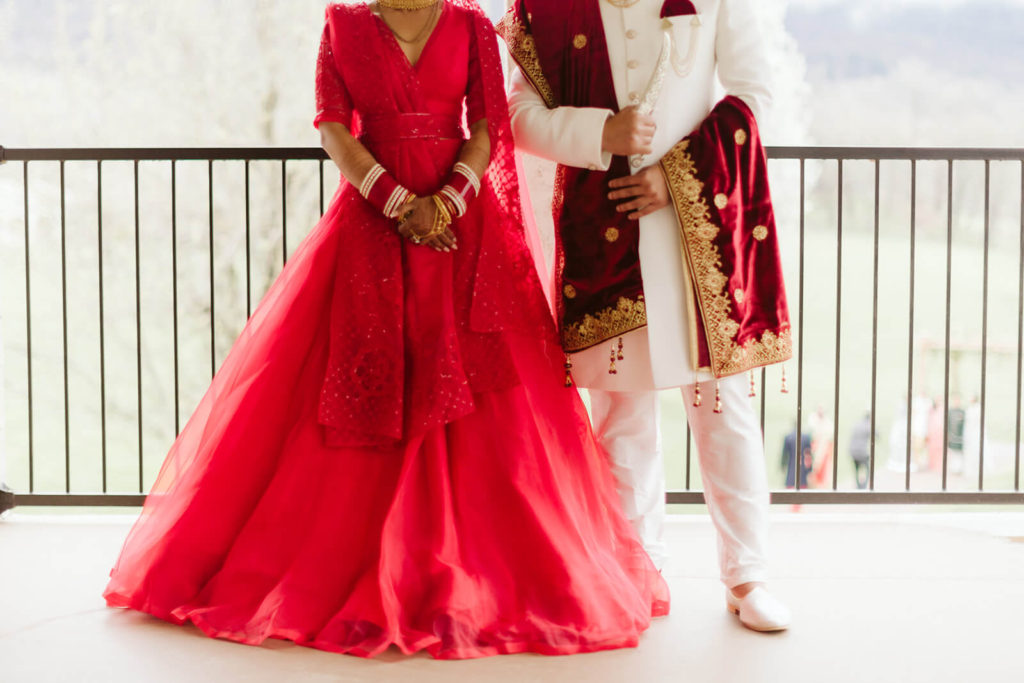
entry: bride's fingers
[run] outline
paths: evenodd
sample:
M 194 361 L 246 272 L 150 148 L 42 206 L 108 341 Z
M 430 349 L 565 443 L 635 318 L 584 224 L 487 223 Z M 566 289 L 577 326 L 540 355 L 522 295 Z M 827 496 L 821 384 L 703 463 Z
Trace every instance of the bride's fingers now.
M 413 238 L 413 234 L 411 230 L 411 227 L 408 222 L 398 223 L 397 231 L 402 238 L 409 239 Z
M 438 241 L 446 250 L 454 248 L 456 249 L 454 235 L 447 229 L 436 237 Z

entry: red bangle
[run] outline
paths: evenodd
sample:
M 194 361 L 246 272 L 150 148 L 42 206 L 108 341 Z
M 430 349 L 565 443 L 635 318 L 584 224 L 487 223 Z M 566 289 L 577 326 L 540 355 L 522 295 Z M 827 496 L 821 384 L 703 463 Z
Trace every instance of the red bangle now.
M 398 211 L 409 199 L 412 195 L 408 190 L 399 184 L 378 163 L 368 172 L 359 189 L 361 195 L 386 216 L 390 218 L 396 217 Z
M 441 190 L 439 194 L 455 207 L 454 215 L 458 218 L 466 214 L 469 205 L 477 196 L 479 192 L 479 181 L 472 169 L 460 162 L 455 167 L 446 185 Z

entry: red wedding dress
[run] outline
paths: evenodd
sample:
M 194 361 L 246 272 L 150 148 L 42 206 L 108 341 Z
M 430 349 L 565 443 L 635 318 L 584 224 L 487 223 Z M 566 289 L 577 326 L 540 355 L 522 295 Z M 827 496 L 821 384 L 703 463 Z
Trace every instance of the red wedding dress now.
M 577 392 L 563 388 L 562 354 L 524 235 L 497 45 L 489 22 L 471 0 L 448 0 L 419 62 L 411 66 L 385 24 L 365 6 L 329 6 L 317 77 L 319 120 L 344 121 L 399 183 L 424 196 L 442 186 L 461 150 L 464 105 L 470 121 L 487 115 L 494 155 L 480 196 L 453 226 L 460 249 L 444 254 L 400 239 L 393 225 L 343 181 L 325 216 L 297 250 L 250 320 L 168 456 L 104 591 L 108 605 L 137 609 L 175 623 L 192 622 L 209 635 L 254 645 L 275 637 L 326 650 L 371 657 L 394 645 L 407 654 L 424 649 L 436 658 L 463 658 L 520 652 L 566 654 L 635 645 L 652 618 L 668 611 L 667 588 L 619 510 L 612 475 L 594 441 Z

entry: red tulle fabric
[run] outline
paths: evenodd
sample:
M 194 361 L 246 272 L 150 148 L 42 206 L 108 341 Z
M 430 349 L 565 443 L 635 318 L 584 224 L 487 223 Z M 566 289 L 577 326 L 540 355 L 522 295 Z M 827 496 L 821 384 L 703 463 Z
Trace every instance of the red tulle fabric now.
M 635 645 L 652 617 L 668 611 L 667 588 L 620 512 L 607 461 L 597 449 L 577 393 L 564 390 L 559 346 L 519 217 L 516 176 L 496 43 L 490 24 L 472 1 L 448 2 L 420 62 L 411 66 L 386 28 L 365 6 L 330 6 L 318 74 L 318 121 L 343 121 L 360 134 L 385 114 L 487 115 L 494 155 L 481 196 L 457 225 L 459 252 L 442 254 L 398 240 L 392 225 L 343 182 L 322 220 L 297 250 L 260 304 L 167 457 L 138 522 L 131 531 L 105 593 L 108 604 L 140 610 L 175 623 L 192 622 L 209 635 L 252 644 L 276 637 L 331 651 L 372 657 L 393 645 L 407 653 L 423 650 L 440 659 L 522 652 L 564 654 Z M 462 145 L 458 140 L 373 137 L 373 153 L 395 178 L 417 193 L 431 192 L 446 179 Z

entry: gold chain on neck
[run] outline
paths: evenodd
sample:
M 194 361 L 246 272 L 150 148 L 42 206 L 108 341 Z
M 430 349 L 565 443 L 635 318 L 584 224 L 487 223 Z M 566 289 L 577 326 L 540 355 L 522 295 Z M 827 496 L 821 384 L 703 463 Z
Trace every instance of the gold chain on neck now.
M 378 5 L 385 8 L 400 11 L 412 11 L 425 9 L 437 4 L 442 0 L 378 0 Z
M 438 14 L 438 10 L 441 5 L 441 2 L 436 2 L 425 23 L 420 31 L 413 38 L 407 38 L 403 36 L 389 24 L 386 21 L 384 22 L 392 33 L 398 40 L 407 44 L 416 44 L 420 42 L 428 32 L 433 25 Z

